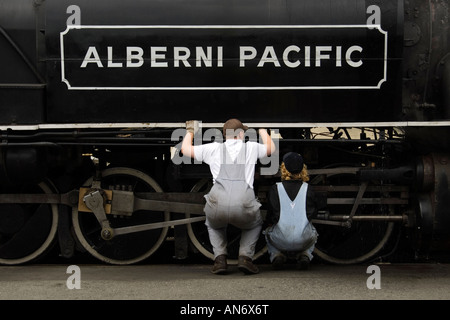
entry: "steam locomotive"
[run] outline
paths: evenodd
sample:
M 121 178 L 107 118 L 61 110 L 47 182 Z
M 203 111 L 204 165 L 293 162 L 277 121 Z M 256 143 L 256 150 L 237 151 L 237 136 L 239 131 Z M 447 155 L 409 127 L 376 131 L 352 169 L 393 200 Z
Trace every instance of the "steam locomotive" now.
M 16 265 L 42 258 L 57 244 L 62 257 L 72 258 L 82 251 L 110 264 L 128 264 L 149 261 L 163 244 L 173 243 L 174 256 L 181 259 L 197 254 L 212 258 L 212 250 L 204 224 L 203 197 L 212 185 L 208 167 L 184 158 L 179 151 L 187 120 L 197 120 L 200 128 L 196 144 L 221 140 L 220 128 L 228 118 L 238 118 L 251 128 L 268 128 L 277 144 L 277 153 L 258 164 L 254 188 L 261 202 L 263 215 L 267 209 L 266 192 L 278 179 L 279 159 L 289 150 L 302 153 L 321 204 L 319 214 L 313 222 L 320 234 L 314 255 L 327 262 L 348 264 L 388 258 L 406 246 L 415 257 L 425 257 L 436 252 L 449 252 L 450 237 L 450 83 L 449 0 L 301 0 L 247 0 L 233 1 L 211 0 L 107 0 L 0 0 L 0 264 Z M 228 228 L 230 260 L 237 255 L 239 231 Z M 262 236 L 257 246 L 256 258 L 265 256 L 265 243 Z M 259 139 L 256 134 L 246 139 Z

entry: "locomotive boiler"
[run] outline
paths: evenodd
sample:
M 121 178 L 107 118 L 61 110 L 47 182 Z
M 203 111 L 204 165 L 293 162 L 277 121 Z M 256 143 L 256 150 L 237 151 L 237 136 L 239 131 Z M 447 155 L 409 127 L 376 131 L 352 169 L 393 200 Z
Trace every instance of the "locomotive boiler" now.
M 150 260 L 163 243 L 173 242 L 174 256 L 180 259 L 198 253 L 212 259 L 212 250 L 204 224 L 203 197 L 212 184 L 208 166 L 185 159 L 179 151 L 187 120 L 197 120 L 200 128 L 196 144 L 221 140 L 220 128 L 228 118 L 238 118 L 252 129 L 268 128 L 277 144 L 277 153 L 258 164 L 254 185 L 264 213 L 267 209 L 266 196 L 269 186 L 278 181 L 278 161 L 286 152 L 297 151 L 303 155 L 311 176 L 310 184 L 319 196 L 321 207 L 318 217 L 313 221 L 320 235 L 314 254 L 330 263 L 356 263 L 399 256 L 420 259 L 438 252 L 449 253 L 450 235 L 449 189 L 450 177 L 450 89 L 449 0 L 301 0 L 251 0 L 231 1 L 209 0 L 132 0 L 128 1 L 0 0 L 0 264 L 16 265 L 44 257 L 57 242 L 62 257 L 75 257 L 82 250 L 107 263 L 128 264 Z M 229 227 L 230 257 L 237 256 L 237 231 Z M 256 257 L 264 257 L 265 243 L 261 236 Z M 247 134 L 247 139 L 258 139 L 257 135 Z

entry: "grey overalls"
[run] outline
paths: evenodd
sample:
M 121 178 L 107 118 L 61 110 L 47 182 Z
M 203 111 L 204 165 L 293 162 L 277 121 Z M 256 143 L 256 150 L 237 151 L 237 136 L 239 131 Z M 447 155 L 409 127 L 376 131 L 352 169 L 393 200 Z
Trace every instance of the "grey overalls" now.
M 308 221 L 306 213 L 306 197 L 308 184 L 304 182 L 294 200 L 292 202 L 280 181 L 277 186 L 280 203 L 280 217 L 278 223 L 269 228 L 265 231 L 268 249 L 271 262 L 280 252 L 291 253 L 296 253 L 300 252 L 308 256 L 310 260 L 313 258 L 312 253 L 314 249 L 318 234 L 313 225 Z
M 246 143 L 242 143 L 242 147 L 234 161 L 232 161 L 226 149 L 225 143 L 220 148 L 222 162 L 220 166 L 220 171 L 210 192 L 205 196 L 206 200 L 204 211 L 206 215 L 206 225 L 208 229 L 210 240 L 213 247 L 215 257 L 223 254 L 227 254 L 227 243 L 226 230 L 228 223 L 242 229 L 240 244 L 239 254 L 251 258 L 253 257 L 256 243 L 259 238 L 263 221 L 259 209 L 261 205 L 255 197 L 254 191 L 247 183 L 245 179 L 246 147 Z

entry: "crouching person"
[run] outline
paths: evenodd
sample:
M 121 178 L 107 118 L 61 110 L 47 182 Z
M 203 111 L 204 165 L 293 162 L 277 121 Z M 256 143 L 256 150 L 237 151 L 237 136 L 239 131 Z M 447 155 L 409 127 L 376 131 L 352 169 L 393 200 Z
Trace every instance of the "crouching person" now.
M 241 236 L 238 261 L 238 269 L 247 274 L 255 274 L 260 271 L 253 262 L 256 243 L 260 235 L 263 222 L 259 209 L 261 205 L 257 200 L 253 188 L 256 161 L 271 154 L 275 151 L 275 146 L 268 132 L 264 129 L 259 130 L 262 143 L 249 141 L 245 143 L 245 132 L 248 128 L 237 119 L 230 119 L 223 125 L 223 132 L 225 139 L 224 143 L 216 142 L 193 146 L 192 142 L 194 129 L 190 129 L 190 122 L 187 123 L 188 130 L 182 144 L 182 153 L 185 155 L 208 164 L 213 178 L 213 186 L 209 193 L 205 196 L 206 202 L 204 211 L 206 215 L 206 224 L 210 240 L 213 247 L 215 260 L 211 272 L 215 274 L 225 274 L 227 270 L 227 228 L 229 224 L 241 229 Z
M 309 268 L 309 264 L 313 257 L 312 253 L 314 250 L 318 235 L 316 230 L 310 221 L 317 215 L 317 202 L 313 189 L 309 188 L 307 182 L 309 179 L 306 164 L 305 166 L 301 154 L 290 152 L 283 157 L 283 161 L 280 168 L 282 182 L 279 182 L 272 186 L 269 192 L 269 208 L 266 220 L 269 226 L 264 233 L 265 233 L 270 260 L 274 269 L 280 269 L 288 258 L 294 257 L 297 262 L 297 268 L 303 270 Z

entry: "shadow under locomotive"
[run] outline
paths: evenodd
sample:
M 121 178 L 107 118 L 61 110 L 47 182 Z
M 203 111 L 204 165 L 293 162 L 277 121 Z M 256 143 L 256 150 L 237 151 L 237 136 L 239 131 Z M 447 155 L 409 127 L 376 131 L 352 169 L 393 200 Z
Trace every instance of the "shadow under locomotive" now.
M 202 164 L 174 164 L 168 148 L 164 153 L 150 154 L 146 151 L 149 143 L 155 143 L 151 130 L 145 133 L 126 130 L 118 134 L 104 133 L 90 139 L 102 141 L 108 146 L 98 146 L 85 155 L 69 174 L 61 175 L 60 170 L 66 170 L 71 154 L 65 154 L 60 165 L 26 174 L 27 181 L 33 176 L 40 182 L 42 172 L 49 172 L 57 177 L 54 182 L 20 183 L 23 170 L 10 171 L 9 175 L 16 183 L 5 186 L 0 198 L 2 236 L 0 250 L 1 264 L 21 264 L 44 257 L 57 241 L 60 255 L 71 260 L 87 254 L 103 262 L 114 264 L 128 264 L 164 261 L 188 261 L 194 257 L 214 259 L 204 220 L 204 196 L 209 190 L 212 183 L 208 167 Z M 361 135 L 356 140 L 345 128 L 332 129 L 317 136 L 312 130 L 280 131 L 278 157 L 289 149 L 302 153 L 309 168 L 310 184 L 318 196 L 320 205 L 319 214 L 313 221 L 319 233 L 315 254 L 319 261 L 342 264 L 350 264 L 371 261 L 414 261 L 426 259 L 444 259 L 448 250 L 450 224 L 446 217 L 449 190 L 448 183 L 450 171 L 449 154 L 435 153 L 418 157 L 412 152 L 401 131 L 379 129 L 373 130 L 375 138 L 367 138 L 368 128 L 352 129 Z M 267 209 L 267 192 L 270 186 L 279 180 L 279 175 L 260 175 L 263 164 L 258 164 L 255 179 L 255 191 L 262 204 L 263 217 Z M 228 231 L 230 264 L 237 258 L 240 232 L 231 226 Z M 255 259 L 267 260 L 265 240 L 262 235 L 257 245 Z M 133 167 L 124 167 L 123 163 L 129 164 L 130 155 L 134 160 Z M 163 139 L 158 139 L 157 144 L 168 143 Z M 127 144 L 122 144 L 122 139 L 128 139 Z M 71 140 L 84 139 L 82 135 Z M 91 177 L 82 177 L 91 171 Z

